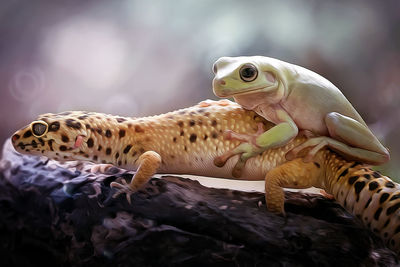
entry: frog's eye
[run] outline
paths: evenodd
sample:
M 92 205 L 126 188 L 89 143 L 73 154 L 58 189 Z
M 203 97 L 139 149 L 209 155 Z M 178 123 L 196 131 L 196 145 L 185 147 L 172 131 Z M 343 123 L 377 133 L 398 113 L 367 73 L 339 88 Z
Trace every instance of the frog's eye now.
M 218 73 L 217 72 L 217 66 L 214 62 L 213 67 L 212 69 L 214 74 Z
M 258 75 L 258 71 L 256 67 L 252 64 L 248 63 L 248 64 L 243 65 L 239 71 L 240 77 L 243 81 L 248 82 L 254 81 L 257 77 Z
M 33 135 L 37 137 L 40 137 L 46 134 L 48 129 L 48 124 L 42 121 L 34 121 L 36 122 L 32 122 L 31 127 Z

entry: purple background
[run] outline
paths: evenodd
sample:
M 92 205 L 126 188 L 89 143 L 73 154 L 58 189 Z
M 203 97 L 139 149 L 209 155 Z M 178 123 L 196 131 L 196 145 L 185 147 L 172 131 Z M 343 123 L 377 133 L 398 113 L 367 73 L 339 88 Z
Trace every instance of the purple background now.
M 41 113 L 71 110 L 87 110 L 131 116 L 152 115 L 195 104 L 206 98 L 216 99 L 211 90 L 212 64 L 219 56 L 252 55 L 259 54 L 278 58 L 307 67 L 325 76 L 338 86 L 358 110 L 374 132 L 391 151 L 392 161 L 379 168 L 395 178 L 400 158 L 399 128 L 400 120 L 400 1 L 239 1 L 130 1 L 126 0 L 102 1 L 5 0 L 0 2 L 0 113 L 2 125 L 0 132 L 0 144 L 17 129 L 28 123 Z

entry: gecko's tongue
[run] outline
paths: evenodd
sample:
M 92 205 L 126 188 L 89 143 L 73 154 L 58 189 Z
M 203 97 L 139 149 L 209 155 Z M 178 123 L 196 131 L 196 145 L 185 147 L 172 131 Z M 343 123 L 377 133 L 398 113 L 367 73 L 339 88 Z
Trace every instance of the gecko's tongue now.
M 83 136 L 79 135 L 76 137 L 75 145 L 74 143 L 74 148 L 78 148 L 82 145 L 83 141 Z

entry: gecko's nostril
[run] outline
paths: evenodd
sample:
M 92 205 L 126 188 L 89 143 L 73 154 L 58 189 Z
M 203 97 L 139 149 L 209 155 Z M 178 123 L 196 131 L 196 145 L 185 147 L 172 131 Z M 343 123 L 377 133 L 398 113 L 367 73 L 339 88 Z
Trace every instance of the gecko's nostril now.
M 225 81 L 221 79 L 220 82 L 219 80 L 220 85 L 225 85 L 227 83 Z
M 17 134 L 16 134 L 12 136 L 12 142 L 15 142 L 21 137 Z

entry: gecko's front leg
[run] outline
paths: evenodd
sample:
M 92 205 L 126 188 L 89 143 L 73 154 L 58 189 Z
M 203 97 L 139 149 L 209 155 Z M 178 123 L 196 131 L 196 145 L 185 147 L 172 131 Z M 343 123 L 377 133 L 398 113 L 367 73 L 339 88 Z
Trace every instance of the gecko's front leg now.
M 153 151 L 147 151 L 140 156 L 138 160 L 139 164 L 139 168 L 129 184 L 123 179 L 122 182 L 123 183 L 113 182 L 109 185 L 114 188 L 117 188 L 117 192 L 113 195 L 113 199 L 117 197 L 121 194 L 126 194 L 127 201 L 131 204 L 131 195 L 148 182 L 148 181 L 156 172 L 161 163 L 161 156 L 157 153 Z

